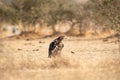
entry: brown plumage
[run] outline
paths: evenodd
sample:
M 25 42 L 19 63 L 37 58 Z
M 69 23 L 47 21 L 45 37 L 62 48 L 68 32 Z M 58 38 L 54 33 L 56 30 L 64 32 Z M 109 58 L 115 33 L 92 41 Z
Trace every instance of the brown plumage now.
M 50 43 L 49 49 L 49 53 L 48 57 L 55 57 L 61 54 L 61 51 L 64 46 L 64 43 L 63 45 L 62 41 L 64 38 L 64 36 L 61 36 L 55 39 L 55 40 Z

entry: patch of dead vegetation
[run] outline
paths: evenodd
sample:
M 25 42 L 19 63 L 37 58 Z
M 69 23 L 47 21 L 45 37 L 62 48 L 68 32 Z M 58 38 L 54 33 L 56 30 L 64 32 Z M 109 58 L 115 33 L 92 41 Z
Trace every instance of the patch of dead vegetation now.
M 28 41 L 24 40 L 15 40 L 7 41 L 9 40 L 4 41 L 4 48 L 2 53 L 0 53 L 0 74 L 1 80 L 6 80 L 10 79 L 15 80 L 24 80 L 28 79 L 33 80 L 39 80 L 37 79 L 48 80 L 50 79 L 55 80 L 62 80 L 60 79 L 69 80 L 80 80 L 78 79 L 87 80 L 107 80 L 105 79 L 114 80 L 118 80 L 120 79 L 119 74 L 120 76 L 120 55 L 118 52 L 118 45 L 117 45 L 113 43 L 106 43 L 100 40 L 85 40 L 80 38 L 74 37 L 68 37 L 64 42 L 65 46 L 63 49 L 61 57 L 52 58 L 48 58 L 48 53 L 47 51 L 49 44 L 53 39 L 54 38 L 49 38 L 38 40 L 32 40 Z

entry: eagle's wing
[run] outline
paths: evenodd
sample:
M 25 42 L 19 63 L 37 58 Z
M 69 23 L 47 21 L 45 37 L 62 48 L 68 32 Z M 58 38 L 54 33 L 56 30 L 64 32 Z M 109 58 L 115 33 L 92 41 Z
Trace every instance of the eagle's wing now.
M 51 51 L 55 49 L 56 45 L 55 47 L 55 42 L 51 42 L 49 46 L 49 54 L 50 56 L 52 52 Z

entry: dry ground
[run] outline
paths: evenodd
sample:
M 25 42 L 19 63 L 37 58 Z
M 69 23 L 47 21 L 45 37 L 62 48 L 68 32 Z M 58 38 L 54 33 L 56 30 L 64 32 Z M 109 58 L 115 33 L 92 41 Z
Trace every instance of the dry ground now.
M 55 38 L 51 38 L 32 40 L 11 40 L 1 41 L 2 46 L 1 44 L 0 63 L 0 80 L 120 80 L 120 54 L 118 48 L 118 44 L 113 42 L 112 43 L 108 42 L 104 42 L 101 40 L 86 40 L 79 38 L 67 37 L 64 41 L 65 46 L 62 52 L 62 57 L 53 59 L 47 58 L 48 54 L 48 49 L 49 43 Z

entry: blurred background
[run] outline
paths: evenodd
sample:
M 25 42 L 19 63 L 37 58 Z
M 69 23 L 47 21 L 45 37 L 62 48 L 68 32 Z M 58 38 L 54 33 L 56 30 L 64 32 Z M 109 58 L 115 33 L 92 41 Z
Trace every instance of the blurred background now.
M 120 0 L 0 0 L 0 80 L 120 80 Z M 48 52 L 49 44 L 60 35 L 64 35 L 66 37 L 63 41 L 64 45 L 65 45 L 61 53 L 61 57 L 53 58 L 48 58 Z
M 31 38 L 38 38 L 43 37 L 56 35 L 61 33 L 66 35 L 73 36 L 80 36 L 89 37 L 94 36 L 105 37 L 110 35 L 117 34 L 120 32 L 120 4 L 120 0 L 0 0 L 0 38 L 12 37 L 14 36 L 19 39 L 20 38 L 30 37 Z

